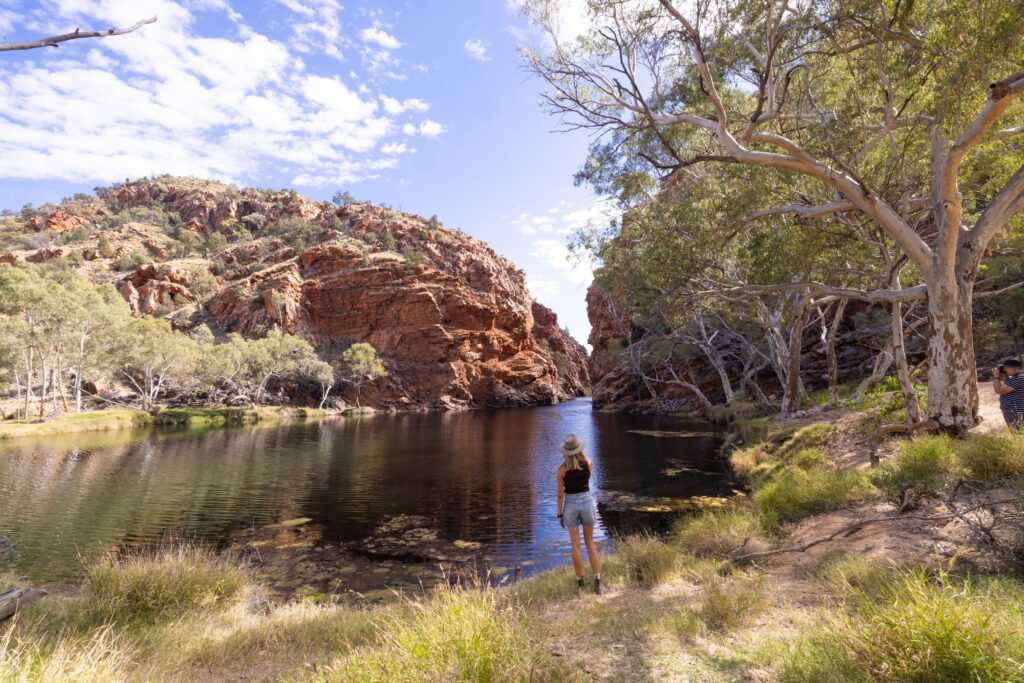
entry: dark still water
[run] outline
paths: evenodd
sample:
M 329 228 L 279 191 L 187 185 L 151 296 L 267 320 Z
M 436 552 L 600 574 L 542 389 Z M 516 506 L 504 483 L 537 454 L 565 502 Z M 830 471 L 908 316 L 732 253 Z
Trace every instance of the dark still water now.
M 555 519 L 555 471 L 561 460 L 558 448 L 565 434 L 573 432 L 586 441 L 595 466 L 591 487 L 606 497 L 684 497 L 729 495 L 732 480 L 715 458 L 716 437 L 682 431 L 705 428 L 667 419 L 594 413 L 587 399 L 550 407 L 459 413 L 380 416 L 304 424 L 194 432 L 157 431 L 131 434 L 76 435 L 39 441 L 0 441 L 0 562 L 38 579 L 56 579 L 79 572 L 82 558 L 93 559 L 114 546 L 147 544 L 171 537 L 221 544 L 243 530 L 306 516 L 323 529 L 320 542 L 353 544 L 376 534 L 394 520 L 414 515 L 440 542 L 473 545 L 493 563 L 522 564 L 532 570 L 565 561 L 569 540 Z M 599 538 L 636 519 L 601 504 Z

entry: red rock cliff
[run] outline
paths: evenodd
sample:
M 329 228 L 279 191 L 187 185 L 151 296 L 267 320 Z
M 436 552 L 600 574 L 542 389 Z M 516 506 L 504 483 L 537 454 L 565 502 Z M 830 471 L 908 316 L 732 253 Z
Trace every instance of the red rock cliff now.
M 523 272 L 482 242 L 423 218 L 368 204 L 337 205 L 312 201 L 294 192 L 240 189 L 214 182 L 166 177 L 132 182 L 104 191 L 99 198 L 66 202 L 49 218 L 32 219 L 25 232 L 55 231 L 69 223 L 90 227 L 91 235 L 61 248 L 61 257 L 77 261 L 95 279 L 113 281 L 136 314 L 167 315 L 181 329 L 206 323 L 218 336 L 232 331 L 255 337 L 277 327 L 307 339 L 329 363 L 353 342 L 370 342 L 383 357 L 391 375 L 362 390 L 363 403 L 380 407 L 447 409 L 544 404 L 582 395 L 588 383 L 585 350 L 559 327 L 554 313 L 531 300 Z M 36 251 L 11 251 L 3 257 L 12 261 L 40 259 Z

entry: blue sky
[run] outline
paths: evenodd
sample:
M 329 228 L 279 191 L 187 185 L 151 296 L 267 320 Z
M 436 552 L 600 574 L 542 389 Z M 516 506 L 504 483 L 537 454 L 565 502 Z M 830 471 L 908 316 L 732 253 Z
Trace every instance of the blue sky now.
M 482 239 L 526 271 L 532 295 L 554 309 L 571 332 L 584 343 L 589 332 L 584 300 L 590 266 L 573 262 L 565 248 L 569 231 L 605 216 L 606 210 L 586 189 L 573 187 L 572 175 L 586 157 L 587 136 L 552 132 L 559 123 L 539 108 L 541 84 L 524 70 L 515 46 L 538 39 L 506 0 L 389 1 L 289 0 L 5 0 L 0 5 L 0 42 L 133 22 L 157 14 L 159 21 L 127 36 L 67 43 L 57 49 L 0 53 L 0 209 L 39 204 L 123 179 L 166 173 L 216 178 L 245 186 L 289 188 L 326 200 L 339 188 L 361 198 L 430 217 Z M 582 18 L 582 0 L 570 0 L 564 18 L 569 29 Z

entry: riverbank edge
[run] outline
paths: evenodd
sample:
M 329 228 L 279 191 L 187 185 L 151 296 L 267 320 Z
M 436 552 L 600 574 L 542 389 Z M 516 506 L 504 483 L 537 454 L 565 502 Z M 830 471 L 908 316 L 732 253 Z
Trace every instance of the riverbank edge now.
M 138 430 L 159 426 L 176 426 L 197 427 L 234 426 L 291 421 L 307 421 L 320 420 L 340 414 L 325 410 L 287 406 L 262 406 L 254 408 L 226 407 L 218 408 L 167 408 L 153 414 L 144 411 L 131 409 L 110 409 L 69 414 L 42 421 L 10 421 L 0 422 L 0 440 L 28 437 L 43 437 L 78 433 Z
M 930 436 L 887 445 L 894 466 L 869 471 L 864 424 L 878 411 L 841 409 L 798 420 L 757 419 L 736 429 L 743 441 L 729 453 L 730 462 L 750 485 L 728 508 L 682 519 L 671 536 L 622 538 L 603 560 L 604 596 L 576 590 L 568 566 L 545 572 L 499 590 L 480 590 L 473 580 L 361 604 L 316 600 L 267 600 L 263 587 L 235 557 L 197 557 L 175 550 L 153 566 L 113 559 L 25 611 L 1 669 L 38 671 L 49 666 L 95 666 L 90 680 L 240 680 L 385 681 L 392 674 L 405 680 L 678 680 L 683 671 L 691 681 L 866 682 L 875 673 L 896 670 L 887 680 L 920 680 L 925 667 L 950 666 L 961 678 L 935 676 L 926 680 L 1003 680 L 1007 662 L 1024 653 L 1024 632 L 1016 625 L 1024 611 L 1024 583 L 994 568 L 980 577 L 954 571 L 950 555 L 933 552 L 936 527 L 925 529 L 912 513 L 903 524 L 878 526 L 870 540 L 847 534 L 814 549 L 762 562 L 732 562 L 738 551 L 763 551 L 822 536 L 859 516 L 879 517 L 896 513 L 883 490 L 832 486 L 832 478 L 852 471 L 883 488 L 887 480 L 868 473 L 892 474 L 910 458 L 960 444 L 983 444 L 982 455 L 999 451 L 997 439 L 1012 444 L 1013 435 L 1001 429 L 960 442 Z M 1024 448 L 1007 453 L 1005 466 L 1024 472 Z M 764 527 L 770 513 L 786 512 L 787 524 Z M 951 472 L 965 463 L 955 459 L 942 461 Z M 866 539 L 878 552 L 866 553 L 861 541 Z

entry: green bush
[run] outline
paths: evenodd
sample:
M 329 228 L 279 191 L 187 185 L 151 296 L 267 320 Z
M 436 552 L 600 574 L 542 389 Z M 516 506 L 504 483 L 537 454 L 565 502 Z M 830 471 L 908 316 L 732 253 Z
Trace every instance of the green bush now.
M 935 578 L 918 569 L 901 573 L 893 585 L 886 588 L 878 601 L 862 594 L 852 596 L 846 611 L 822 632 L 809 635 L 798 642 L 784 660 L 779 672 L 781 680 L 790 683 L 829 681 L 840 683 L 875 681 L 941 683 L 1021 681 L 1024 677 L 1021 666 L 1024 661 L 1024 638 L 1019 627 L 1020 606 L 1019 587 L 1001 596 L 1001 585 L 978 585 L 940 572 Z
M 727 509 L 709 511 L 678 521 L 675 528 L 675 537 L 683 550 L 699 557 L 725 557 L 729 552 L 742 547 L 746 551 L 752 552 L 763 548 L 766 544 L 760 524 L 748 509 Z
M 838 508 L 844 505 L 867 497 L 873 490 L 867 476 L 859 470 L 835 470 L 825 466 L 820 466 L 810 469 L 788 468 L 771 477 L 753 496 L 753 505 L 765 529 L 772 532 L 781 524 L 794 521 L 810 515 Z
M 1024 432 L 1009 430 L 1005 432 L 972 435 L 958 447 L 961 464 L 969 470 L 971 476 L 978 479 L 990 480 L 1020 477 L 1024 472 Z
M 656 537 L 646 535 L 628 536 L 617 544 L 617 554 L 625 569 L 627 578 L 634 583 L 649 587 L 664 582 L 678 571 L 680 564 L 680 550 Z
M 750 446 L 733 450 L 729 455 L 729 463 L 735 475 L 742 481 L 746 483 L 751 483 L 767 469 L 773 468 L 777 463 L 775 457 L 767 449 L 765 443 L 757 443 Z
M 824 447 L 837 430 L 837 426 L 829 422 L 816 422 L 799 429 L 786 441 L 780 446 L 777 452 L 780 457 L 785 458 L 793 454 L 807 449 Z
M 875 483 L 885 491 L 891 499 L 898 500 L 903 490 L 909 487 L 920 493 L 937 492 L 942 491 L 956 476 L 959 470 L 959 464 L 952 440 L 948 437 L 935 435 L 923 435 L 901 445 L 894 456 L 882 463 L 873 476 Z
M 763 610 L 766 604 L 763 580 L 761 576 L 753 577 L 739 576 L 728 580 L 722 579 L 712 580 L 705 585 L 702 604 L 698 615 L 710 631 L 728 631 L 740 627 Z
M 245 575 L 240 569 L 214 557 L 208 552 L 190 544 L 163 549 L 151 554 L 135 554 L 108 557 L 86 569 L 86 578 L 91 598 L 90 605 L 96 611 L 114 618 L 153 617 L 177 617 L 184 611 L 227 603 L 239 597 L 246 585 Z

